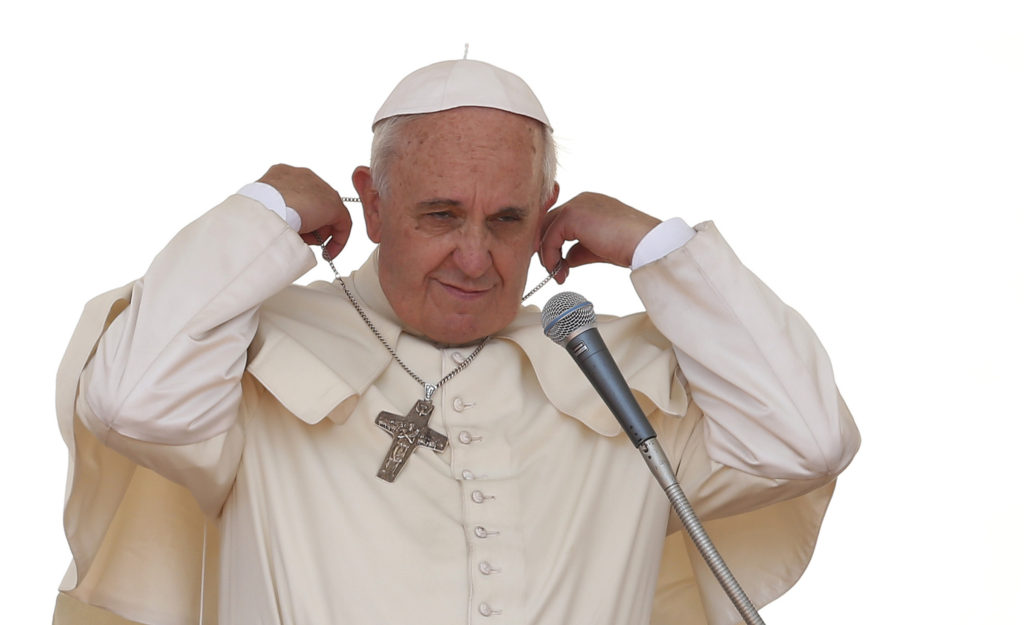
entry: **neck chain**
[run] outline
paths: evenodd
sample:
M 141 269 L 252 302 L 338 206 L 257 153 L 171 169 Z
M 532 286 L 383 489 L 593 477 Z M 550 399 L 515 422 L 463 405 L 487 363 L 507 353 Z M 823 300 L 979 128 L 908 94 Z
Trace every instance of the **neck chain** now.
M 409 375 L 424 388 L 425 397 L 426 401 L 432 401 L 432 396 L 436 391 L 466 368 L 479 353 L 491 336 L 484 337 L 473 351 L 464 359 L 454 369 L 444 376 L 435 384 L 428 383 L 419 376 L 400 358 L 395 350 L 387 341 L 366 313 L 342 278 L 332 259 L 328 258 L 326 251 L 326 244 L 317 232 L 316 237 L 322 249 L 322 256 L 327 262 L 335 276 L 338 283 L 352 305 L 363 321 L 378 340 L 401 367 Z M 550 281 L 562 266 L 561 259 L 556 267 L 532 289 L 522 297 L 521 301 L 525 301 L 537 292 Z M 344 197 L 342 201 L 359 201 L 358 198 L 352 198 Z
M 433 409 L 432 397 L 437 390 L 469 366 L 491 337 L 485 337 L 467 357 L 435 384 L 428 383 L 415 373 L 398 355 L 366 313 L 344 281 L 332 260 L 326 253 L 326 244 L 317 232 L 316 238 L 323 251 L 322 255 L 332 270 L 340 287 L 362 320 L 403 370 L 424 388 L 424 399 L 417 401 L 407 415 L 403 416 L 383 411 L 376 418 L 377 425 L 392 435 L 392 444 L 377 474 L 383 480 L 393 482 L 417 446 L 426 446 L 438 453 L 447 447 L 447 437 L 429 428 L 427 424 Z M 554 270 L 523 297 L 523 302 L 542 288 L 561 269 L 563 261 L 559 261 Z M 358 198 L 342 198 L 343 201 L 358 201 Z

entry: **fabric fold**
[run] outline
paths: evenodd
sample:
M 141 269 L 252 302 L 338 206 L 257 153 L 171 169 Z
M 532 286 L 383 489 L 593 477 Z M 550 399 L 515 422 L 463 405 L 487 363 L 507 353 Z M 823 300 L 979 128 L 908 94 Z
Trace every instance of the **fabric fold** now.
M 57 410 L 61 433 L 69 449 L 68 487 L 65 496 L 65 527 L 74 560 L 61 587 L 72 598 L 145 622 L 172 625 L 216 620 L 218 537 L 213 504 L 200 506 L 192 492 L 104 446 L 76 414 L 79 376 L 94 352 L 99 335 L 130 302 L 132 284 L 97 297 L 87 305 L 58 372 Z M 247 352 L 245 384 L 258 384 L 298 420 L 311 425 L 326 420 L 343 427 L 359 401 L 392 364 L 392 356 L 379 344 L 335 283 L 319 282 L 307 287 L 288 287 L 260 303 L 258 328 Z M 809 484 L 800 497 L 738 514 L 727 514 L 706 524 L 719 549 L 755 602 L 761 606 L 793 586 L 808 562 L 835 482 Z M 689 382 L 678 372 L 677 351 L 644 313 L 621 318 L 599 317 L 598 328 L 645 413 L 671 431 L 667 437 L 684 472 L 687 462 L 721 468 L 703 456 L 683 457 L 679 450 L 705 431 L 698 425 L 705 417 L 690 400 Z M 525 307 L 513 323 L 492 339 L 516 345 L 527 361 L 541 391 L 555 409 L 605 437 L 616 437 L 622 429 L 582 373 L 565 375 L 577 367 L 565 350 L 542 335 L 538 308 Z M 734 611 L 686 537 L 669 526 L 652 623 L 690 622 L 724 625 L 733 621 Z M 380 333 L 393 346 L 403 332 L 379 286 L 373 254 L 360 269 L 346 279 Z M 774 486 L 772 478 L 738 475 L 754 501 Z M 714 479 L 707 480 L 708 491 L 719 486 Z

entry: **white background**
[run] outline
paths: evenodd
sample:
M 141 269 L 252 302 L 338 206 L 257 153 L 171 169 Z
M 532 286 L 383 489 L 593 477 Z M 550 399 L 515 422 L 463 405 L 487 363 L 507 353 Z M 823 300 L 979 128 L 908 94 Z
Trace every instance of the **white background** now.
M 368 159 L 370 117 L 399 78 L 426 63 L 460 57 L 470 42 L 470 57 L 501 65 L 527 78 L 544 103 L 560 141 L 563 200 L 585 189 L 608 193 L 660 217 L 679 215 L 694 223 L 713 218 L 746 263 L 813 324 L 832 356 L 838 381 L 862 429 L 864 447 L 840 483 L 814 558 L 801 583 L 762 613 L 769 623 L 925 622 L 958 623 L 1021 622 L 1011 601 L 1024 595 L 1020 450 L 1024 288 L 1024 22 L 1019 2 L 914 0 L 691 2 L 366 2 L 99 2 L 22 2 L 0 14 L 0 125 L 4 325 L 2 378 L 9 409 L 0 449 L 3 501 L 0 582 L 4 622 L 48 623 L 56 589 L 69 558 L 60 523 L 67 456 L 53 417 L 53 375 L 82 306 L 89 297 L 140 276 L 153 254 L 179 228 L 276 162 L 310 166 L 347 195 L 350 170 Z M 595 299 L 599 312 L 625 312 L 638 307 L 623 269 L 579 269 L 566 285 Z M 362 261 L 366 248 L 358 219 L 354 244 L 341 258 L 346 270 Z M 322 264 L 307 279 L 330 278 Z M 557 290 L 549 286 L 536 297 L 539 304 Z

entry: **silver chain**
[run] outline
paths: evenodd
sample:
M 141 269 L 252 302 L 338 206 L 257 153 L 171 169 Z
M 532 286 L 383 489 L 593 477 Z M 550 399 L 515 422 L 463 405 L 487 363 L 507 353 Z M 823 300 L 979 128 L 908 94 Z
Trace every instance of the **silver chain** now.
M 480 352 L 491 336 L 484 337 L 473 351 L 453 369 L 435 384 L 429 384 L 414 372 L 400 357 L 371 320 L 347 286 L 326 250 L 326 244 L 318 231 L 315 236 L 322 250 L 322 256 L 332 270 L 339 285 L 354 308 L 364 322 L 378 340 L 406 373 L 423 386 L 426 400 L 431 403 L 433 394 L 445 384 L 465 369 Z M 542 281 L 524 296 L 521 301 L 524 301 L 545 286 L 562 267 L 564 261 L 560 260 L 553 271 L 548 274 Z M 358 198 L 341 197 L 342 201 L 360 202 Z

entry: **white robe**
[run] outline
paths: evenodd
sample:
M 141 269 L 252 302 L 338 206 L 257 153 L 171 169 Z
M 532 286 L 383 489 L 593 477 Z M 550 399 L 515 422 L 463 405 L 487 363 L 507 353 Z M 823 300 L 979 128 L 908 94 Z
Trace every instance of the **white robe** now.
M 157 258 L 143 280 L 90 302 L 62 364 L 58 388 L 58 417 L 71 454 L 65 520 L 74 561 L 61 588 L 72 597 L 140 622 L 162 624 L 228 623 L 733 623 L 739 618 L 671 514 L 665 497 L 609 412 L 562 349 L 541 335 L 537 308 L 527 307 L 485 347 L 473 364 L 438 391 L 430 424 L 451 440 L 443 455 L 419 448 L 393 485 L 374 477 L 392 439 L 372 422 L 380 410 L 405 414 L 423 391 L 379 345 L 335 285 L 287 286 L 313 263 L 310 252 L 286 225 L 252 200 L 235 195 L 181 232 Z M 806 567 L 837 475 L 853 457 L 860 438 L 834 383 L 827 357 L 808 326 L 743 267 L 709 223 L 685 246 L 631 275 L 648 313 L 599 321 L 603 336 L 676 466 L 681 484 L 725 559 L 757 606 L 787 591 Z M 437 380 L 470 350 L 441 348 L 403 331 L 380 290 L 372 259 L 348 281 L 401 358 L 425 379 Z M 96 352 L 97 334 L 110 324 L 112 328 Z

